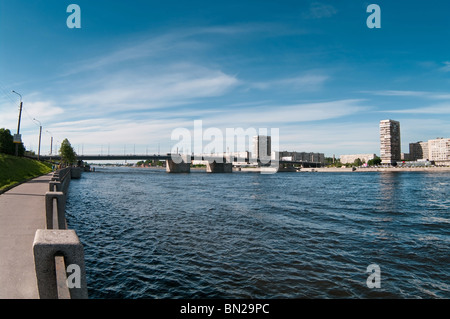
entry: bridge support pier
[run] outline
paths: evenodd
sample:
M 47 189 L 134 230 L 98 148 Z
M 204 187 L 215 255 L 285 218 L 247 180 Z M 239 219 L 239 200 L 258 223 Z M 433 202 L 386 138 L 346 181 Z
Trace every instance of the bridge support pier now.
M 211 162 L 208 162 L 206 166 L 206 172 L 209 173 L 232 173 L 232 163 L 218 163 L 215 161 Z
M 182 155 L 172 155 L 171 158 L 166 160 L 166 172 L 169 173 L 190 173 L 190 166 L 191 158 L 190 156 Z

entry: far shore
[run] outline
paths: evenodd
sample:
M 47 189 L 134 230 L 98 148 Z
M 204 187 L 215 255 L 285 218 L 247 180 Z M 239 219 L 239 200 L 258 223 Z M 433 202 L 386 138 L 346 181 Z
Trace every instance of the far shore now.
M 415 168 L 409 167 L 401 167 L 379 168 L 375 168 L 370 167 L 366 168 L 357 168 L 354 170 L 351 168 L 301 168 L 300 172 L 355 172 L 435 172 L 450 171 L 450 167 L 413 167 Z
M 288 172 L 310 173 L 313 172 L 330 172 L 334 173 L 345 172 L 386 172 L 450 172 L 450 166 L 446 167 L 392 167 L 386 168 L 378 167 L 380 168 L 371 167 L 363 168 L 365 167 L 353 169 L 354 168 L 337 168 L 333 167 L 327 168 L 302 168 L 298 171 L 293 170 Z M 239 169 L 234 167 L 232 172 L 254 172 L 258 173 L 262 172 L 262 168 L 252 167 L 243 167 Z M 206 171 L 206 167 L 191 167 L 191 170 L 196 171 Z M 166 170 L 166 167 L 151 166 L 153 167 L 135 167 L 138 168 L 150 168 L 155 169 Z M 264 169 L 264 171 L 269 172 L 274 170 L 270 168 Z M 100 165 L 95 165 L 95 164 L 91 166 L 102 166 Z M 279 171 L 280 174 L 284 172 Z

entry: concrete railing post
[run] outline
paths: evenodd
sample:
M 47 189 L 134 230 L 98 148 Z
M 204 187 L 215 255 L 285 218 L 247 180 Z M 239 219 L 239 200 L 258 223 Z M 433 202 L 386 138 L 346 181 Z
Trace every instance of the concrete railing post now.
M 49 191 L 52 192 L 52 191 L 61 192 L 62 190 L 62 186 L 60 181 L 50 181 L 49 184 Z
M 37 230 L 34 240 L 33 247 L 35 266 L 39 295 L 41 299 L 58 299 L 58 292 L 56 275 L 55 256 L 63 256 L 67 267 L 72 266 L 75 270 L 69 277 L 74 280 L 66 280 L 70 293 L 71 299 L 87 299 L 88 297 L 84 258 L 84 249 L 79 239 L 74 230 Z
M 46 229 L 53 229 L 54 225 L 53 224 L 54 213 L 53 206 L 53 200 L 56 199 L 57 203 L 57 209 L 58 229 L 66 229 L 65 213 L 66 197 L 63 192 L 47 192 L 45 196 L 46 206 Z

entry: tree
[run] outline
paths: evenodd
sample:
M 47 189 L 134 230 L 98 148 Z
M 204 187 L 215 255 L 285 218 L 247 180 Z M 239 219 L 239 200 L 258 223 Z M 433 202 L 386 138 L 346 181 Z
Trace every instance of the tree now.
M 362 162 L 360 158 L 358 158 L 354 161 L 353 165 L 356 166 L 361 166 L 362 164 Z
M 10 131 L 9 129 L 0 128 L 0 153 L 2 153 L 10 155 L 15 155 L 15 145 L 13 141 L 13 136 Z M 19 156 L 23 156 L 25 152 L 25 147 L 24 149 L 23 143 L 20 143 L 18 147 L 18 154 Z
M 375 158 L 368 161 L 368 165 L 371 166 L 380 165 L 381 163 L 381 158 L 377 156 L 375 156 Z
M 341 167 L 342 165 L 339 158 L 327 157 L 325 159 L 325 165 L 328 167 Z
M 0 128 L 0 153 L 8 154 L 13 155 L 15 150 L 14 148 L 13 137 L 11 134 L 9 129 Z
M 139 161 L 136 163 L 136 167 L 137 165 L 139 167 L 144 165 L 144 161 Z
M 77 160 L 77 156 L 73 148 L 67 138 L 62 141 L 59 153 L 61 157 L 61 162 L 69 166 L 76 162 Z

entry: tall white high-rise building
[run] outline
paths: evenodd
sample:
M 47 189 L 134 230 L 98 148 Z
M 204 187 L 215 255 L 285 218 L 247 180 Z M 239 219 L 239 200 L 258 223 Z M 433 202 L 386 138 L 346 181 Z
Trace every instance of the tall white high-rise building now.
M 398 121 L 390 120 L 381 120 L 380 123 L 380 157 L 382 161 L 382 164 L 394 164 L 401 160 L 401 149 L 400 128 L 400 124 Z

